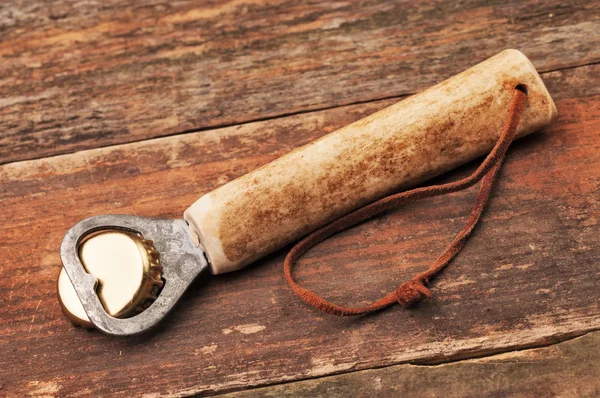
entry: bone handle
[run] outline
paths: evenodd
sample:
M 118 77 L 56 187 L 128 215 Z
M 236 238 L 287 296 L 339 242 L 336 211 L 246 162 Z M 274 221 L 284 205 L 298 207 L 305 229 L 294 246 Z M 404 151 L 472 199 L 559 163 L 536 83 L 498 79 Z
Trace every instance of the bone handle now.
M 517 132 L 519 138 L 550 123 L 557 114 L 556 107 L 532 63 L 518 50 L 506 50 L 493 57 L 433 87 L 327 135 L 205 195 L 185 211 L 185 218 L 199 237 L 215 274 L 237 270 L 340 216 L 390 193 L 419 183 L 479 157 L 491 150 L 500 133 L 506 117 L 515 85 L 524 84 L 528 92 L 528 102 Z

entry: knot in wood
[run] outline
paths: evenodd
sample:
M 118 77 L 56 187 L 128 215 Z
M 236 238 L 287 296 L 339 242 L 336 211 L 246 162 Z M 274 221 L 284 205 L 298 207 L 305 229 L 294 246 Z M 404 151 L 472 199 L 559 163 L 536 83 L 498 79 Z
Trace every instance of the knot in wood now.
M 410 308 L 419 302 L 420 302 L 423 297 L 431 298 L 431 294 L 429 290 L 424 285 L 421 281 L 415 280 L 411 280 L 402 284 L 396 289 L 395 293 L 397 300 L 399 304 L 406 308 Z

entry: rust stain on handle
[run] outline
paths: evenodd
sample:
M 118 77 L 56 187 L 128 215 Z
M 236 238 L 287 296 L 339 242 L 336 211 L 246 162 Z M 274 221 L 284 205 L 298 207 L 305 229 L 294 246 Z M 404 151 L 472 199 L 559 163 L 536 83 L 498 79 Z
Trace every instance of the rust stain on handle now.
M 547 125 L 557 116 L 556 107 L 535 68 L 525 55 L 516 50 L 507 50 L 431 88 L 327 135 L 280 158 L 205 195 L 187 209 L 184 216 L 198 235 L 210 261 L 214 274 L 237 270 L 340 216 L 390 193 L 419 183 L 481 156 L 491 150 L 501 131 L 515 85 L 524 84 L 528 92 L 528 103 L 518 128 L 517 137 L 521 137 Z

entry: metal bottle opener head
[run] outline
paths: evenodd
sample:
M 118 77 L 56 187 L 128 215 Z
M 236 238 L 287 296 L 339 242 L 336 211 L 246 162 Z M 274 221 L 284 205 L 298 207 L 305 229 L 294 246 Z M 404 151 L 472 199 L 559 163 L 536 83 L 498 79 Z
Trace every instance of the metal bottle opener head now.
M 126 215 L 100 215 L 83 220 L 72 227 L 65 235 L 60 250 L 63 266 L 91 323 L 97 328 L 107 334 L 121 336 L 139 334 L 153 327 L 169 312 L 192 282 L 201 272 L 208 268 L 208 263 L 203 250 L 191 238 L 187 221 L 180 219 L 173 220 L 141 217 Z M 138 314 L 125 318 L 117 318 L 108 313 L 98 294 L 99 281 L 97 277 L 87 272 L 80 256 L 80 246 L 86 238 L 101 231 L 118 231 L 140 235 L 145 240 L 152 241 L 155 250 L 159 255 L 164 285 L 156 298 L 148 307 Z

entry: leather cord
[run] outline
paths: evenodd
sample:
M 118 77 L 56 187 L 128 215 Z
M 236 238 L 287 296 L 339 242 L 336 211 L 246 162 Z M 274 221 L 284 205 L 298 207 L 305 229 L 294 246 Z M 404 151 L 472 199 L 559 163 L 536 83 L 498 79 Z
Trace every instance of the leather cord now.
M 397 302 L 406 308 L 410 308 L 425 297 L 430 299 L 431 293 L 426 286 L 432 278 L 451 262 L 463 247 L 478 221 L 489 198 L 494 181 L 497 176 L 509 147 L 514 138 L 520 118 L 525 107 L 527 98 L 526 89 L 519 85 L 515 89 L 505 124 L 499 139 L 492 150 L 474 173 L 463 179 L 449 183 L 418 188 L 385 197 L 339 218 L 305 237 L 290 250 L 284 262 L 284 273 L 289 286 L 304 302 L 325 313 L 341 316 L 359 315 L 374 312 L 390 306 Z M 439 257 L 428 269 L 402 284 L 393 292 L 365 307 L 345 307 L 329 302 L 315 293 L 297 284 L 293 277 L 293 269 L 299 258 L 314 246 L 335 234 L 358 224 L 393 208 L 422 199 L 448 194 L 469 188 L 481 180 L 481 184 L 470 215 L 465 225 Z

